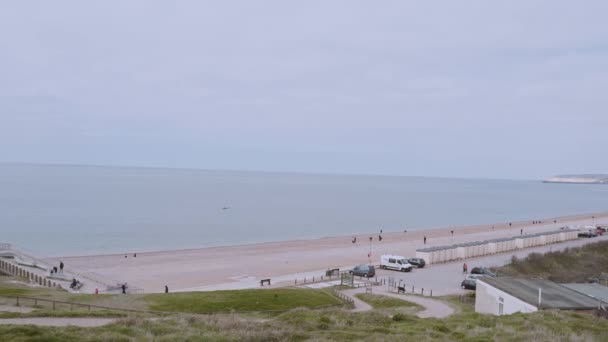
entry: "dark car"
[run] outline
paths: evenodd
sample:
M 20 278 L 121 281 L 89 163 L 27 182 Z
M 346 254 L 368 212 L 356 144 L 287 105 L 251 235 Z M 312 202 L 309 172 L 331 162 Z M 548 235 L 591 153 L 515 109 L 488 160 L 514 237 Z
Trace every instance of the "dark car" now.
M 472 290 L 476 290 L 476 281 L 477 279 L 485 277 L 485 275 L 475 274 L 477 275 L 470 275 L 465 279 L 462 281 L 461 286 L 463 289 Z
M 372 265 L 359 265 L 354 268 L 354 269 L 350 271 L 350 273 L 356 276 L 369 277 L 367 278 L 375 276 L 375 267 Z
M 581 231 L 578 233 L 578 237 L 589 238 L 597 237 L 597 232 L 590 230 L 586 231 Z
M 496 277 L 496 274 L 488 269 L 487 268 L 479 267 L 475 267 L 471 270 L 471 274 L 483 275 L 492 277 Z
M 423 268 L 425 265 L 426 264 L 424 259 L 418 258 L 411 258 L 407 261 L 412 265 L 418 268 Z

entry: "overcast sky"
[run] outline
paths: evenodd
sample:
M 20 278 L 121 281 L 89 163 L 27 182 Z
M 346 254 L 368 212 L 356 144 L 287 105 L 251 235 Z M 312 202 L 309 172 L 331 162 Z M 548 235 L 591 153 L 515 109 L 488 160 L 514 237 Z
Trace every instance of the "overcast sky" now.
M 379 1 L 117 1 L 5 1 L 0 4 L 0 161 L 182 167 L 222 169 L 505 178 L 540 178 L 562 173 L 608 171 L 608 1 Z

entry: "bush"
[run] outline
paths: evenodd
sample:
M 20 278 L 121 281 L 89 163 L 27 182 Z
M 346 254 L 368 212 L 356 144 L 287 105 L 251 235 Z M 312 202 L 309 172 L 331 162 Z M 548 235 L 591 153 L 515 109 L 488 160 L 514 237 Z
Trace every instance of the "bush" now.
M 402 322 L 406 320 L 406 315 L 405 315 L 401 313 L 396 313 L 398 314 L 393 315 L 392 320 L 396 322 Z

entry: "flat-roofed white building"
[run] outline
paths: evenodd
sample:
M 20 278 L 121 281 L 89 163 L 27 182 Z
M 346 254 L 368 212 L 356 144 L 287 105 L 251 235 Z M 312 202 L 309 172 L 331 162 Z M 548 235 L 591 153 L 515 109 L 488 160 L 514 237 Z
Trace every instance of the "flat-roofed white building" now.
M 562 285 L 546 280 L 527 279 L 507 277 L 491 278 L 485 277 L 476 280 L 476 289 L 475 312 L 496 315 L 506 315 L 518 312 L 529 313 L 544 309 L 581 310 L 590 310 L 598 307 L 597 301 Z

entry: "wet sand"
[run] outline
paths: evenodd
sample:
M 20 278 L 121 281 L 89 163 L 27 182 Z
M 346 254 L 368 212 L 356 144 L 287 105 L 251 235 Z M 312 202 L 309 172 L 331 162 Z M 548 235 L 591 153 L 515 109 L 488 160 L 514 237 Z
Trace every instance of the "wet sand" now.
M 228 289 L 259 287 L 259 279 L 271 278 L 274 286 L 293 284 L 294 279 L 322 275 L 325 269 L 336 268 L 344 269 L 360 263 L 367 263 L 371 237 L 372 262 L 377 263 L 381 254 L 396 254 L 414 258 L 416 249 L 424 247 L 423 238 L 427 237 L 427 247 L 519 235 L 522 228 L 526 234 L 554 230 L 567 225 L 591 225 L 593 215 L 595 224 L 608 224 L 608 212 L 553 218 L 538 218 L 542 224 L 532 224 L 533 218 L 524 222 L 502 223 L 460 227 L 448 227 L 400 232 L 384 232 L 382 241 L 377 240 L 380 232 L 357 235 L 357 243 L 352 243 L 353 236 L 332 237 L 309 240 L 298 240 L 222 247 L 138 253 L 136 258 L 131 254 L 118 254 L 45 259 L 53 263 L 64 260 L 66 269 L 89 275 L 109 283 L 116 281 L 125 281 L 132 287 L 143 289 L 146 293 L 163 291 L 166 284 L 171 291 Z

